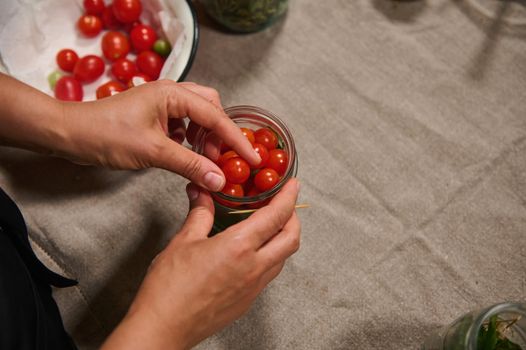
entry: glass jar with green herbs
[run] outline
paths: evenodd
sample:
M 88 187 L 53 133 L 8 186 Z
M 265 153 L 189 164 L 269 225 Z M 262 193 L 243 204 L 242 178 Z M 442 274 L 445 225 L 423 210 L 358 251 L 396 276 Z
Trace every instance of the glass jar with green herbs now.
M 208 14 L 220 24 L 230 30 L 238 32 L 252 32 L 260 30 L 272 24 L 286 12 L 288 4 L 288 0 L 201 0 Z
M 462 316 L 448 326 L 442 328 L 427 338 L 422 347 L 422 350 L 526 350 L 526 304 L 510 303 L 502 303 L 480 310 L 470 312 Z

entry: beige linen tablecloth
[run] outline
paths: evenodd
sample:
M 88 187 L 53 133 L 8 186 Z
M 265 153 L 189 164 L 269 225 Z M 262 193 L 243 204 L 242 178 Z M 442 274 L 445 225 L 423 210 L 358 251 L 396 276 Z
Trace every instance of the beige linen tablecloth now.
M 397 2 L 386 0 L 291 0 L 288 16 L 274 27 L 254 35 L 223 34 L 201 13 L 201 44 L 188 80 L 218 88 L 225 106 L 251 103 L 278 114 L 293 130 L 299 153 L 299 174 L 302 184 L 301 200 L 313 206 L 300 212 L 303 228 L 301 249 L 288 263 L 282 273 L 263 293 L 246 316 L 200 345 L 198 349 L 416 349 L 430 332 L 468 310 L 507 300 L 526 300 L 526 6 L 524 1 L 440 0 Z M 65 161 L 3 148 L 0 152 L 0 184 L 20 205 L 28 221 L 34 246 L 49 267 L 81 281 L 77 288 L 55 291 L 67 326 L 82 350 L 95 347 L 122 317 L 151 259 L 166 243 L 184 219 L 187 208 L 184 179 L 162 170 L 110 171 L 73 165 Z

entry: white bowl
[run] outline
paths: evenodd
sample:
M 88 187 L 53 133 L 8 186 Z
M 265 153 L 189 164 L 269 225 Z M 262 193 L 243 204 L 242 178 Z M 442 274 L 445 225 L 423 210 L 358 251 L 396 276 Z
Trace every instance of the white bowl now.
M 76 19 L 82 12 L 82 0 L 26 0 L 22 2 L 18 0 L 0 0 L 0 71 L 4 71 L 34 87 L 50 95 L 54 95 L 47 81 L 47 76 L 57 68 L 55 60 L 56 51 L 67 47 L 72 48 L 81 56 L 88 54 L 102 55 L 100 47 L 100 37 L 89 39 L 79 36 L 76 30 Z M 176 31 L 185 39 L 178 41 L 173 53 L 167 60 L 162 73 L 162 78 L 167 78 L 177 81 L 183 81 L 191 67 L 196 53 L 198 42 L 198 25 L 195 11 L 190 1 L 184 0 L 143 0 L 143 6 L 162 12 L 164 19 L 169 21 L 175 17 L 182 32 Z M 85 101 L 94 100 L 96 88 L 112 78 L 109 70 L 107 66 L 104 74 L 94 82 L 83 86 Z M 133 60 L 135 55 L 130 54 L 129 58 Z M 143 15 L 148 16 L 146 9 Z M 4 62 L 6 67 L 1 67 Z M 156 6 L 156 2 L 161 4 Z M 154 16 L 153 12 L 149 14 Z
M 184 29 L 185 40 L 181 51 L 164 77 L 178 81 L 183 81 L 188 73 L 193 63 L 198 46 L 199 36 L 198 24 L 195 9 L 189 0 L 165 0 L 168 5 L 172 8 L 178 19 L 182 22 Z

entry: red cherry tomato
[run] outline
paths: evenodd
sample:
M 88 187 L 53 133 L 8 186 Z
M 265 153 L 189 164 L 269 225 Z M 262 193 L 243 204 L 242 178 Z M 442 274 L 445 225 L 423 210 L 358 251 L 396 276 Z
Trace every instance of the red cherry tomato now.
M 271 200 L 271 198 L 267 198 L 267 199 L 257 202 L 249 204 L 247 204 L 247 207 L 251 209 L 258 209 L 269 204 Z M 253 197 L 258 195 L 261 193 L 257 188 L 253 187 L 254 188 L 250 189 L 246 195 L 246 197 Z
M 96 95 L 97 99 L 101 99 L 103 98 L 112 96 L 115 93 L 121 92 L 125 90 L 124 86 L 119 82 L 115 81 L 110 81 L 98 87 L 96 91 Z
M 55 88 L 55 97 L 60 100 L 67 101 L 82 101 L 83 95 L 83 90 L 81 85 L 79 81 L 74 78 L 70 76 L 64 76 L 57 81 Z
M 131 39 L 132 45 L 137 52 L 140 52 L 152 49 L 153 45 L 157 39 L 157 35 L 152 27 L 148 25 L 143 24 L 139 24 L 132 29 L 130 33 L 130 37 Z
M 269 158 L 269 152 L 266 147 L 261 144 L 257 143 L 256 142 L 253 146 L 254 150 L 259 154 L 262 160 L 259 164 L 259 165 L 251 167 L 254 169 L 259 169 L 265 167 Z
M 221 191 L 224 194 L 234 197 L 243 197 L 244 195 L 244 191 L 242 186 L 238 184 L 232 184 L 227 182 L 224 187 Z
M 101 76 L 104 72 L 105 67 L 104 62 L 99 56 L 92 55 L 88 55 L 79 59 L 76 64 L 73 72 L 75 78 L 81 82 L 85 83 L 89 83 L 94 81 Z
M 126 57 L 130 50 L 130 46 L 128 38 L 124 33 L 115 31 L 108 31 L 102 38 L 101 47 L 104 55 L 108 60 L 113 61 Z
M 78 56 L 76 52 L 70 49 L 63 49 L 57 53 L 56 60 L 59 67 L 63 70 L 68 72 L 72 72 L 79 57 Z
M 226 161 L 222 168 L 224 174 L 227 182 L 235 184 L 241 184 L 245 182 L 250 176 L 250 167 L 246 161 L 239 157 L 231 158 Z
M 277 146 L 278 141 L 276 135 L 270 129 L 266 128 L 262 128 L 257 130 L 254 134 L 255 138 L 255 142 L 258 143 L 263 144 L 269 151 L 276 148 Z
M 220 167 L 222 167 L 228 159 L 238 157 L 240 156 L 235 152 L 236 151 L 230 150 L 221 155 L 218 160 L 216 164 Z
M 246 193 L 246 197 L 253 197 L 258 195 L 262 192 L 260 191 L 255 187 L 253 187 Z
M 244 136 L 249 140 L 251 144 L 254 144 L 255 142 L 255 138 L 253 130 L 252 130 L 248 128 L 241 128 L 241 130 Z
M 232 184 L 227 182 L 224 187 L 221 191 L 221 193 L 234 197 L 243 197 L 244 195 L 244 191 L 242 186 L 238 184 Z M 225 200 L 214 194 L 213 196 L 216 202 L 217 202 L 228 207 L 237 207 L 241 205 L 241 203 Z
M 140 53 L 137 57 L 136 64 L 139 70 L 144 73 L 151 77 L 152 79 L 157 80 L 161 71 L 163 64 L 163 60 L 159 55 L 152 51 L 144 51 Z
M 141 78 L 146 82 L 148 82 L 152 80 L 148 75 L 139 72 L 139 73 L 134 74 L 132 78 L 130 79 L 128 83 L 128 87 L 131 88 L 135 86 L 133 82 L 133 81 L 135 77 L 140 78 Z
M 101 15 L 105 9 L 105 5 L 104 0 L 83 0 L 83 4 L 86 14 L 91 15 Z
M 279 176 L 277 172 L 273 169 L 268 168 L 264 168 L 257 173 L 254 178 L 254 183 L 257 189 L 263 192 L 267 191 L 273 188 L 279 181 Z
M 281 176 L 284 174 L 287 169 L 288 163 L 288 157 L 287 153 L 283 150 L 279 149 L 274 149 L 269 152 L 269 157 L 267 163 L 267 167 L 274 169 Z
M 113 7 L 111 6 L 107 6 L 103 11 L 101 17 L 105 28 L 109 30 L 116 30 L 120 28 L 122 24 L 118 21 L 113 12 Z
M 100 18 L 96 16 L 92 15 L 83 15 L 78 19 L 77 25 L 81 33 L 87 37 L 95 37 L 101 32 L 103 24 Z
M 138 20 L 142 11 L 142 5 L 140 0 L 113 0 L 113 11 L 115 16 L 120 22 L 125 23 L 130 23 Z
M 125 58 L 121 58 L 113 63 L 111 69 L 112 74 L 114 75 L 116 79 L 126 84 L 128 83 L 133 76 L 137 73 L 137 69 L 135 63 Z

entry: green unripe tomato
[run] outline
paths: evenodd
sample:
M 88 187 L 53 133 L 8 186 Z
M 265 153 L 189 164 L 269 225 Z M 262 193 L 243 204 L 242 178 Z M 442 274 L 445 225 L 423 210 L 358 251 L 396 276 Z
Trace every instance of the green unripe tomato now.
M 153 50 L 162 57 L 165 58 L 170 54 L 172 48 L 171 47 L 170 43 L 166 40 L 162 39 L 158 39 L 154 44 L 153 46 Z
M 59 71 L 57 70 L 49 74 L 47 78 L 51 89 L 52 90 L 53 90 L 54 92 L 57 81 L 64 75 Z

